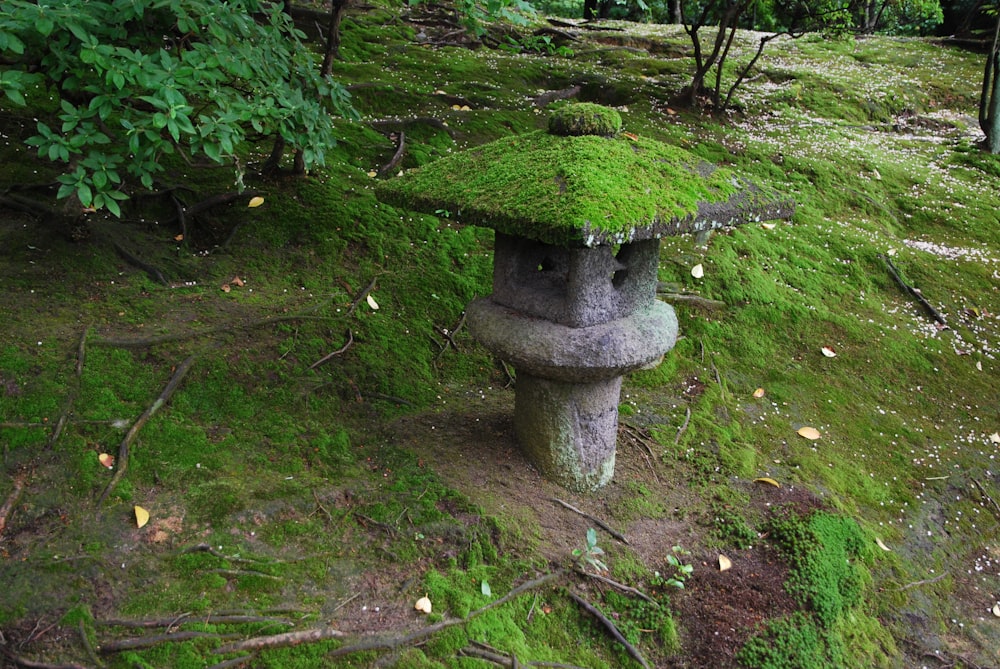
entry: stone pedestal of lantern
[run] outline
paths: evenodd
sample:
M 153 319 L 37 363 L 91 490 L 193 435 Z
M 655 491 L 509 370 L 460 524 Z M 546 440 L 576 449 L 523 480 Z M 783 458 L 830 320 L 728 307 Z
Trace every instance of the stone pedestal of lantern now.
M 515 430 L 524 451 L 545 476 L 575 491 L 593 491 L 610 482 L 614 471 L 620 391 L 623 374 L 656 365 L 677 341 L 677 321 L 672 307 L 655 299 L 660 237 L 791 216 L 792 204 L 740 181 L 683 150 L 621 132 L 618 112 L 594 104 L 569 104 L 551 117 L 549 130 L 510 138 L 447 157 L 379 186 L 378 196 L 395 204 L 428 212 L 451 211 L 455 218 L 496 229 L 492 295 L 475 300 L 466 308 L 469 331 L 488 349 L 516 369 Z

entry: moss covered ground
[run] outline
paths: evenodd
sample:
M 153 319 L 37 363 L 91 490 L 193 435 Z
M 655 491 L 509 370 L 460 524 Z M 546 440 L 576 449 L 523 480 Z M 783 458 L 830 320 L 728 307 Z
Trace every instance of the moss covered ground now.
M 772 42 L 730 115 L 713 119 L 671 104 L 692 65 L 681 28 L 620 24 L 585 32 L 561 55 L 431 45 L 435 32 L 392 9 L 350 13 L 335 75 L 350 85 L 361 122 L 344 124 L 327 168 L 305 177 L 246 181 L 265 201 L 255 209 L 240 200 L 192 220 L 183 240 L 169 202 L 138 197 L 120 221 L 95 219 L 89 239 L 73 241 L 41 221 L 6 210 L 0 219 L 0 506 L 6 502 L 0 549 L 0 665 L 18 660 L 108 667 L 314 666 L 487 667 L 507 660 L 596 668 L 639 665 L 570 594 L 601 609 L 651 664 L 660 667 L 887 667 L 1000 665 L 1000 480 L 1000 371 L 1000 161 L 979 151 L 975 117 L 982 56 L 923 39 L 829 40 L 814 36 Z M 682 338 L 659 368 L 634 374 L 624 382 L 617 477 L 595 497 L 571 495 L 541 480 L 517 451 L 509 420 L 514 398 L 507 371 L 461 328 L 464 304 L 490 291 L 492 231 L 465 225 L 444 210 L 434 217 L 383 204 L 374 197 L 374 182 L 462 149 L 545 127 L 539 95 L 573 86 L 582 100 L 615 105 L 628 133 L 679 147 L 797 200 L 793 220 L 662 242 L 660 279 L 680 318 Z M 52 174 L 22 142 L 32 131 L 32 112 L 0 109 L 4 189 L 48 181 Z M 622 531 L 629 543 L 598 533 L 608 577 L 648 594 L 649 601 L 571 570 L 586 566 L 588 520 L 551 501 L 559 498 Z M 117 469 L 101 466 L 98 454 L 121 456 L 120 444 L 190 356 L 195 360 L 171 396 L 136 434 L 122 479 L 101 499 Z M 230 176 L 175 167 L 169 177 L 197 189 L 190 202 L 231 188 Z M 891 267 L 936 310 L 930 313 L 892 277 Z M 403 132 L 407 141 L 401 164 L 382 177 Z M 166 286 L 127 259 L 129 255 L 161 269 Z M 237 644 L 299 631 L 280 645 Z M 134 506 L 150 511 L 149 524 L 136 528 Z M 434 605 L 428 616 L 412 609 L 425 594 Z M 508 591 L 555 573 L 506 601 Z M 720 553 L 734 566 L 719 572 Z

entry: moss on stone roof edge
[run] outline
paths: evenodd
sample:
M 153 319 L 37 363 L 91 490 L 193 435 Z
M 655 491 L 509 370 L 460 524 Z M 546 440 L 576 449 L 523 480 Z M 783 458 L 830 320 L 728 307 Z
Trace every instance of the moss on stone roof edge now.
M 769 192 L 740 182 L 729 169 L 718 169 L 685 150 L 645 138 L 621 134 L 613 138 L 594 136 L 565 137 L 536 132 L 503 139 L 446 157 L 376 186 L 378 198 L 404 208 L 433 214 L 445 209 L 461 221 L 552 244 L 567 246 L 597 246 L 729 226 L 749 221 L 791 216 L 790 203 Z

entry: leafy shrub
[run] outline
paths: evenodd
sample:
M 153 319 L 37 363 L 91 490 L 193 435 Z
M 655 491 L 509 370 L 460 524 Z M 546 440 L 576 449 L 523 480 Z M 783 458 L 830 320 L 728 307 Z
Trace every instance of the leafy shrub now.
M 277 4 L 250 0 L 38 0 L 10 0 L 0 18 L 0 89 L 11 103 L 46 108 L 52 95 L 57 98 L 57 124 L 38 121 L 36 135 L 28 140 L 44 158 L 64 165 L 58 197 L 76 196 L 82 205 L 120 214 L 120 202 L 128 198 L 127 176 L 149 190 L 164 167 L 163 156 L 178 155 L 187 162 L 200 155 L 215 163 L 232 165 L 241 185 L 243 167 L 238 151 L 243 142 L 274 136 L 299 152 L 305 167 L 324 164 L 324 150 L 335 143 L 331 114 L 353 115 L 346 89 L 321 75 L 300 40 L 303 36 Z

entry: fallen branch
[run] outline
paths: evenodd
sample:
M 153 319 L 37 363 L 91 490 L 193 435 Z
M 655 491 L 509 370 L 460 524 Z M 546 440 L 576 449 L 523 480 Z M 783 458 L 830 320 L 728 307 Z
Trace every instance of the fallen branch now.
M 488 645 L 477 641 L 472 641 L 469 645 L 457 651 L 460 656 L 472 657 L 515 669 L 519 667 L 544 667 L 560 669 L 585 669 L 576 665 L 542 661 L 519 662 L 514 654 L 507 655 Z
M 686 415 L 684 420 L 682 424 L 675 437 L 674 444 L 678 444 L 683 434 L 686 430 L 689 424 L 691 418 L 692 412 L 689 405 L 686 409 Z
M 24 488 L 27 478 L 27 471 L 21 471 L 13 477 L 12 485 L 12 489 L 0 510 L 0 533 L 1 535 L 6 526 L 8 520 Z
M 932 584 L 945 578 L 949 573 L 945 572 L 933 578 L 912 582 L 901 587 L 900 590 L 906 590 L 911 588 L 920 586 L 925 585 Z
M 999 520 L 1000 518 L 1000 505 L 988 494 L 983 486 L 976 478 L 971 479 L 982 495 L 990 502 L 994 509 Z
M 314 642 L 345 637 L 344 632 L 331 628 L 325 627 L 252 638 L 235 642 L 222 646 L 214 650 L 214 654 L 226 654 L 236 652 L 254 651 L 272 648 L 296 646 L 303 643 Z
M 649 665 L 639 651 L 633 645 L 628 642 L 612 621 L 595 607 L 578 595 L 568 590 L 568 594 L 575 602 L 600 621 L 614 638 L 625 647 L 626 651 L 645 669 L 651 669 Z
M 94 620 L 95 625 L 111 627 L 121 627 L 139 629 L 173 628 L 181 625 L 194 623 L 215 625 L 222 624 L 271 624 L 292 625 L 291 621 L 283 619 L 262 616 L 227 614 L 221 615 L 195 616 L 186 614 L 170 618 L 145 620 L 128 620 L 120 619 Z
M 167 403 L 195 361 L 195 356 L 191 356 L 183 361 L 159 396 L 133 424 L 119 446 L 116 472 L 97 501 L 99 505 L 105 500 L 127 471 L 129 460 L 130 448 L 138 433 L 146 423 L 161 407 Z
M 367 123 L 370 125 L 377 128 L 397 128 L 401 129 L 413 125 L 430 125 L 443 131 L 453 138 L 456 136 L 456 131 L 448 126 L 443 120 L 432 117 L 413 117 L 409 118 L 372 120 Z
M 555 101 L 573 98 L 579 95 L 581 91 L 581 86 L 575 85 L 568 88 L 557 90 L 547 91 L 535 97 L 533 101 L 533 105 L 540 108 L 543 108 Z
M 64 401 L 60 415 L 49 441 L 49 447 L 54 446 L 61 434 L 72 413 L 72 409 L 80 388 L 80 380 L 83 370 L 85 354 L 85 346 L 86 340 L 89 334 L 89 328 L 85 329 L 80 338 L 77 351 L 77 362 L 75 368 L 75 382 L 71 387 Z
M 182 550 L 179 554 L 188 554 L 198 552 L 206 552 L 213 556 L 223 560 L 242 563 L 262 563 L 260 562 L 271 563 L 266 561 L 249 558 L 244 558 L 236 556 L 228 556 L 216 550 L 210 545 L 206 543 L 200 543 L 193 546 L 188 547 Z
M 658 602 L 639 590 L 618 582 L 612 579 L 580 569 L 574 570 L 579 574 L 599 581 L 604 583 L 624 592 L 634 595 L 658 607 L 660 606 Z
M 218 639 L 231 638 L 232 635 L 221 635 L 213 633 L 189 630 L 169 633 L 110 641 L 99 646 L 98 650 L 103 654 L 132 650 L 148 648 L 162 644 L 202 638 L 211 639 Z
M 87 669 L 85 666 L 74 663 L 66 664 L 55 664 L 33 661 L 16 655 L 4 648 L 0 646 L 0 654 L 15 665 L 31 669 Z
M 366 299 L 375 286 L 377 281 L 377 277 L 374 277 L 369 283 L 361 292 L 352 303 L 346 314 L 348 316 L 352 315 L 362 301 Z
M 603 521 L 557 498 L 551 498 L 551 500 L 576 513 L 592 521 L 612 536 L 628 546 L 629 542 L 624 535 L 614 530 L 607 524 Z
M 464 625 L 477 616 L 501 605 L 526 592 L 544 585 L 562 577 L 566 571 L 560 570 L 526 582 L 514 588 L 504 596 L 470 613 L 466 617 L 449 619 L 403 635 L 369 635 L 355 642 L 330 651 L 329 656 L 334 657 L 352 654 L 356 652 L 379 650 L 391 650 L 416 644 L 444 629 L 458 625 Z M 214 650 L 214 654 L 222 654 L 298 645 L 302 643 L 345 637 L 344 633 L 334 629 L 325 627 L 262 637 L 256 637 L 224 645 Z
M 399 137 L 398 146 L 391 160 L 385 165 L 378 170 L 379 175 L 385 175 L 394 170 L 398 166 L 402 159 L 405 151 L 406 144 L 404 131 L 399 131 Z
M 347 332 L 348 339 L 347 343 L 342 347 L 330 353 L 311 365 L 308 369 L 311 370 L 319 366 L 336 356 L 340 355 L 348 350 L 348 349 L 353 343 L 353 333 L 349 328 Z
M 929 303 L 920 290 L 904 282 L 899 273 L 896 267 L 889 256 L 885 254 L 879 254 L 879 256 L 884 262 L 893 278 L 903 291 L 913 296 L 936 322 L 946 326 L 947 324 L 943 316 Z

